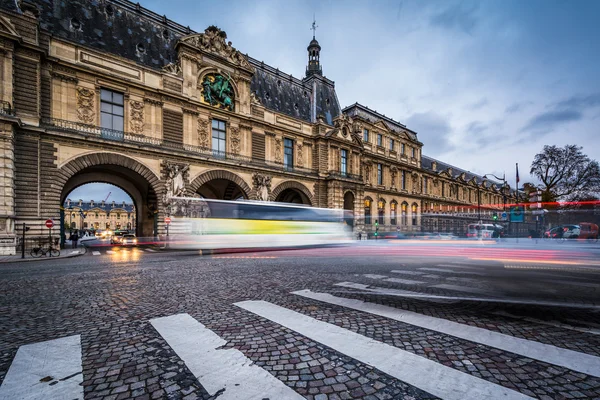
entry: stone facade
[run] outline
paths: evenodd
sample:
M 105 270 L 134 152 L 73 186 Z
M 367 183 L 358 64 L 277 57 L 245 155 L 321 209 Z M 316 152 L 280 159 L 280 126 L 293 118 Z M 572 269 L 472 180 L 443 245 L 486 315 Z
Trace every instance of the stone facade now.
M 131 230 L 135 229 L 136 223 L 136 212 L 134 204 L 124 202 L 120 203 L 100 201 L 88 201 L 67 199 L 63 205 L 65 230 L 77 230 L 81 229 L 86 230 Z
M 219 28 L 212 26 L 199 34 L 130 2 L 105 0 L 99 3 L 75 0 L 53 4 L 42 1 L 19 2 L 0 0 L 0 161 L 0 246 L 4 254 L 14 251 L 16 226 L 29 225 L 31 236 L 43 233 L 45 219 L 66 220 L 61 206 L 72 189 L 88 182 L 110 182 L 129 192 L 134 202 L 138 236 L 151 236 L 163 233 L 171 194 L 230 199 L 240 198 L 299 202 L 319 207 L 344 208 L 354 213 L 356 231 L 372 231 L 376 218 L 382 230 L 421 231 L 427 216 L 462 217 L 443 229 L 456 231 L 475 218 L 473 193 L 481 194 L 484 214 L 501 209 L 503 200 L 499 185 L 422 155 L 423 145 L 408 127 L 357 103 L 341 110 L 333 82 L 323 76 L 318 54 L 321 48 L 314 38 L 309 47 L 309 66 L 306 77 L 297 79 L 239 52 Z M 109 38 L 128 28 L 128 42 L 118 45 Z M 108 41 L 98 40 L 97 32 L 103 32 Z

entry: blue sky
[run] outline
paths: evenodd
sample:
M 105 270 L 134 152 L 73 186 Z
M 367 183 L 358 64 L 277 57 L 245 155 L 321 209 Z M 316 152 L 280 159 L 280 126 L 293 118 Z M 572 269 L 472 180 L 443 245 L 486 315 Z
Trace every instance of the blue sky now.
M 86 201 L 93 200 L 97 202 L 104 200 L 110 192 L 107 202 L 115 201 L 117 203 L 121 203 L 124 201 L 130 203 L 132 202 L 131 197 L 124 191 L 120 188 L 111 184 L 103 183 L 89 183 L 78 187 L 68 194 L 67 198 L 77 202 L 80 199 Z
M 533 157 L 546 144 L 578 144 L 591 158 L 600 159 L 600 136 L 598 130 L 600 119 L 600 45 L 600 0 L 488 0 L 479 2 L 443 0 L 363 1 L 311 1 L 275 0 L 211 2 L 191 0 L 140 0 L 142 6 L 200 32 L 213 23 L 227 32 L 228 38 L 238 50 L 296 77 L 303 77 L 307 60 L 306 47 L 312 38 L 310 27 L 315 13 L 318 27 L 316 36 L 322 46 L 321 59 L 324 75 L 335 81 L 338 97 L 343 107 L 358 102 L 401 122 L 417 132 L 424 145 L 424 154 L 480 174 L 494 173 L 500 177 L 505 170 L 510 183 L 514 183 L 515 163 L 519 162 L 522 181 L 530 180 L 528 173 Z

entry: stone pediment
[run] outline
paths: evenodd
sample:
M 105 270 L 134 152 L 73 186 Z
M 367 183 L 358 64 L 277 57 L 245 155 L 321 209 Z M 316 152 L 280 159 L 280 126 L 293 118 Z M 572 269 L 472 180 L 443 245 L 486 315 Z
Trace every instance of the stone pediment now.
M 4 34 L 5 35 L 7 34 L 15 38 L 20 38 L 19 34 L 12 23 L 7 17 L 1 16 L 0 17 L 0 35 Z
M 187 35 L 181 38 L 179 42 L 180 44 L 184 44 L 201 51 L 207 53 L 217 56 L 238 67 L 251 71 L 255 70 L 250 64 L 245 56 L 239 51 L 233 47 L 231 41 L 226 41 L 227 37 L 226 33 L 215 26 L 211 26 L 206 29 L 204 33 Z
M 385 122 L 380 120 L 373 125 L 379 129 L 384 130 L 382 131 L 387 132 L 389 131 L 388 126 L 384 123 Z
M 343 113 L 336 117 L 333 122 L 335 128 L 331 130 L 326 133 L 326 137 L 336 138 L 345 141 L 352 142 L 358 145 L 362 148 L 363 146 L 362 140 L 360 136 L 361 128 L 360 124 L 354 121 L 349 117 Z

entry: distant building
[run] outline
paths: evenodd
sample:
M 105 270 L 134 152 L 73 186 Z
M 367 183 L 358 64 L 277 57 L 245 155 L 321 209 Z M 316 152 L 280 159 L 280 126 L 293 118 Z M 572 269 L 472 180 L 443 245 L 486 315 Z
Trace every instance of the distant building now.
M 107 229 L 114 230 L 130 230 L 135 229 L 136 223 L 136 212 L 134 204 L 125 202 L 117 203 L 114 201 L 107 203 L 103 201 L 97 202 L 93 200 L 85 202 L 82 199 L 75 201 L 67 199 L 63 205 L 65 213 L 65 230 L 84 229 L 103 230 Z

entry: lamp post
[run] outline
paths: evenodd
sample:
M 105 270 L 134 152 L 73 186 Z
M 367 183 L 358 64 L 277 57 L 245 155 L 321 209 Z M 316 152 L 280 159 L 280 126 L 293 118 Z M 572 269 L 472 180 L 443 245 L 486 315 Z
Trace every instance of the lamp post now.
M 498 180 L 502 180 L 503 182 L 502 192 L 503 200 L 503 211 L 506 211 L 506 195 L 505 190 L 507 186 L 507 183 L 505 178 L 505 174 L 504 173 L 502 178 L 500 178 L 498 177 L 493 174 L 487 174 L 482 176 L 487 179 L 488 175 L 493 177 Z

